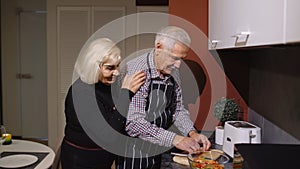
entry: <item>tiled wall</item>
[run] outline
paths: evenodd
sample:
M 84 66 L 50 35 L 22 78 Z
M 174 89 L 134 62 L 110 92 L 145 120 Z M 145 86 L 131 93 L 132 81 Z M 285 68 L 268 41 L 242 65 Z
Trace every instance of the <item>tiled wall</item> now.
M 267 120 L 262 120 L 266 131 L 265 133 L 267 141 L 277 140 L 277 137 L 272 138 L 272 134 L 281 136 L 281 142 L 285 135 L 278 134 L 283 132 L 281 132 L 268 123 L 271 122 L 294 137 L 300 140 L 300 132 L 299 128 L 300 120 L 300 107 L 299 103 L 300 95 L 300 72 L 299 65 L 300 59 L 299 55 L 300 49 L 300 43 L 296 44 L 272 46 L 263 48 L 258 48 L 248 51 L 248 56 L 250 64 L 249 69 L 249 107 Z M 267 139 L 271 136 L 271 140 Z
M 274 124 L 266 119 L 262 116 L 255 112 L 254 110 L 250 109 L 249 110 L 248 114 L 249 116 L 249 122 L 258 126 L 261 128 L 262 128 L 262 143 L 282 144 L 300 144 L 300 140 L 297 139 L 291 135 Z

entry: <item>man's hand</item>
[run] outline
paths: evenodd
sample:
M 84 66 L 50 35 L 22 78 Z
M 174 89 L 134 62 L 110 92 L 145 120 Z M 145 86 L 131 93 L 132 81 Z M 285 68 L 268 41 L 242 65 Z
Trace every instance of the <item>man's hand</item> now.
M 210 148 L 211 144 L 207 137 L 205 135 L 197 133 L 196 131 L 193 131 L 189 132 L 190 139 L 191 138 L 193 138 L 196 142 L 200 143 L 200 141 L 203 145 L 203 151 L 208 150 Z
M 187 152 L 191 153 L 199 150 L 200 148 L 200 146 L 198 142 L 194 139 L 189 137 L 185 137 L 178 135 L 176 135 L 173 141 L 173 145 L 177 148 L 181 150 L 187 151 Z

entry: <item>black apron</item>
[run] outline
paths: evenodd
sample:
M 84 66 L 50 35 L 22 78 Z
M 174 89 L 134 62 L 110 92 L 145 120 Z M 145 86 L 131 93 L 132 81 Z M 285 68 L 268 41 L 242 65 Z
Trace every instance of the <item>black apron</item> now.
M 166 84 L 162 84 L 152 83 L 156 80 L 152 78 L 149 87 L 149 92 L 147 100 L 146 111 L 146 120 L 152 124 L 167 130 L 172 126 L 173 122 L 173 115 L 175 112 L 176 104 L 175 89 L 175 81 L 173 77 L 170 77 L 170 83 Z M 137 139 L 137 141 L 133 142 L 128 142 L 127 145 L 126 154 L 127 158 L 119 157 L 117 161 L 117 169 L 160 169 L 161 159 L 161 153 L 169 149 L 168 148 L 157 145 L 141 139 Z M 147 62 L 149 69 L 150 77 L 152 77 L 149 62 L 149 53 L 147 57 Z M 158 153 L 152 153 L 156 151 Z M 128 158 L 130 157 L 136 157 L 134 158 Z

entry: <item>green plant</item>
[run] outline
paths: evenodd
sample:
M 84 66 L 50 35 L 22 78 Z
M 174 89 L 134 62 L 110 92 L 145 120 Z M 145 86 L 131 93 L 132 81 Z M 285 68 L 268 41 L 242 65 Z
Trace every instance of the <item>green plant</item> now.
M 232 99 L 223 97 L 219 100 L 218 100 L 214 106 L 214 116 L 223 124 L 227 121 L 231 121 L 238 120 L 239 107 L 237 103 Z

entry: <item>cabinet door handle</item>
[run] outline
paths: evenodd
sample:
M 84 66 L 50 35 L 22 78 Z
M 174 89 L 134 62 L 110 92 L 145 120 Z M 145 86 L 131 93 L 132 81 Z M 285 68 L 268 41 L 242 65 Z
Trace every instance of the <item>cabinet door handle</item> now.
M 217 40 L 212 40 L 211 43 L 211 48 L 216 48 L 219 41 Z
M 235 46 L 245 46 L 247 44 L 249 37 L 251 33 L 249 32 L 240 32 L 239 34 L 235 35 L 232 36 L 236 38 L 235 42 Z

